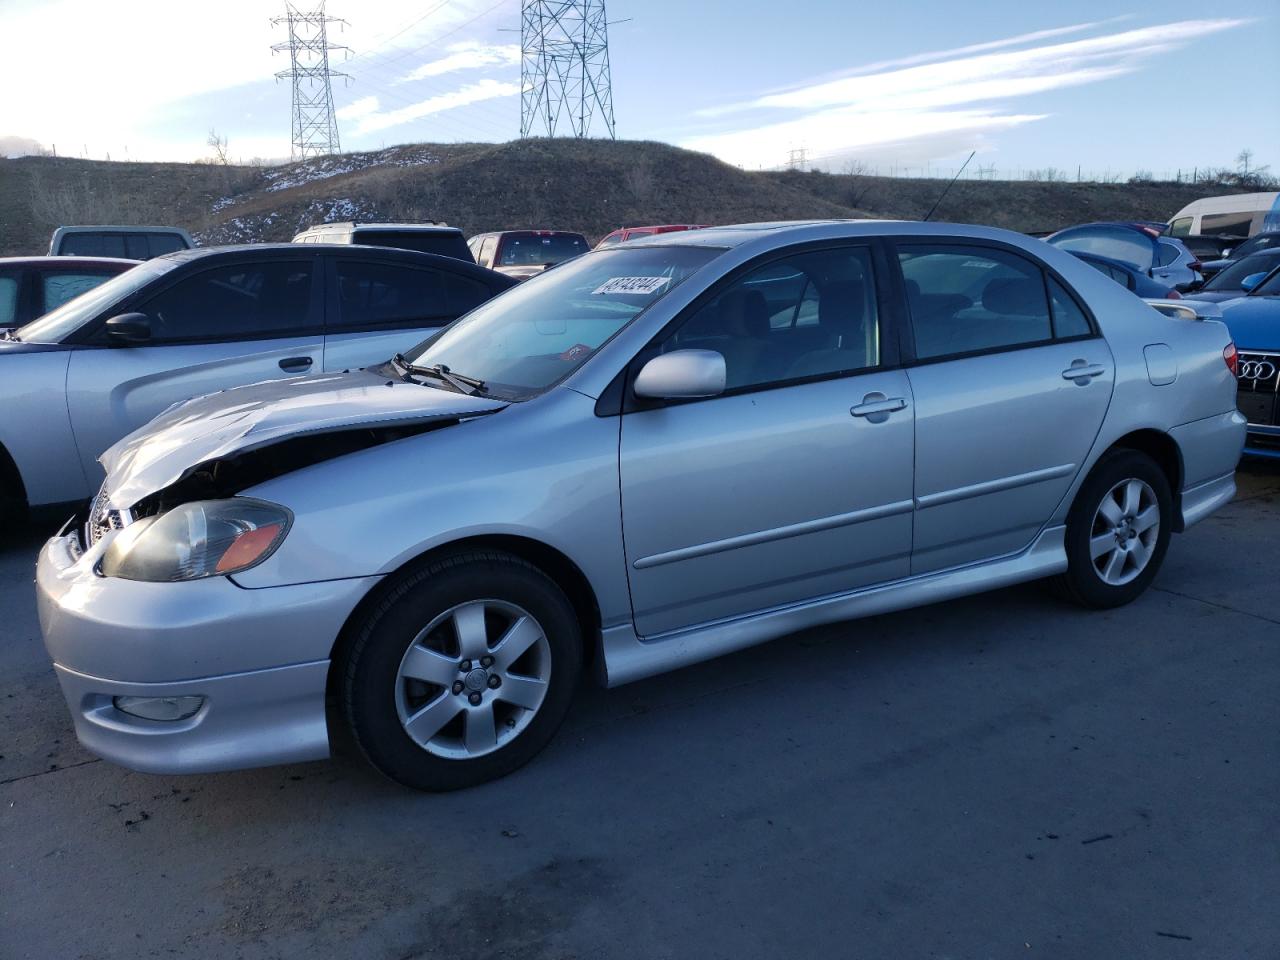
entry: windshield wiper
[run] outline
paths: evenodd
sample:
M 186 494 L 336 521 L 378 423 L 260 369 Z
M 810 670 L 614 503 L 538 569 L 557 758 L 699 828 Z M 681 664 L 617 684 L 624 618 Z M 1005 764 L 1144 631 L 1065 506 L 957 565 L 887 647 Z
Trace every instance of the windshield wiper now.
M 452 372 L 447 365 L 441 364 L 422 366 L 413 363 L 398 352 L 393 358 L 393 362 L 403 368 L 407 374 L 412 374 L 430 376 L 446 381 L 461 393 L 471 395 L 484 388 L 485 382 L 480 379 Z

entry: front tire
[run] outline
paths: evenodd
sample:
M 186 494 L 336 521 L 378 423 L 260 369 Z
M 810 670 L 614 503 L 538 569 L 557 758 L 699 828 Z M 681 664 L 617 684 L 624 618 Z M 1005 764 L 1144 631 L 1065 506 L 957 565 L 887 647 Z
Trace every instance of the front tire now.
M 1173 521 L 1173 499 L 1167 476 L 1150 456 L 1135 450 L 1117 450 L 1106 455 L 1095 467 L 1080 489 L 1068 519 L 1065 543 L 1069 568 L 1059 581 L 1064 593 L 1073 601 L 1088 608 L 1103 609 L 1125 605 L 1143 593 L 1157 575 L 1167 550 Z
M 538 569 L 509 553 L 476 551 L 444 556 L 399 576 L 361 625 L 343 663 L 343 711 L 355 739 L 367 759 L 385 775 L 409 787 L 434 791 L 456 790 L 500 777 L 525 764 L 551 740 L 566 714 L 582 670 L 582 633 L 571 604 L 556 584 Z

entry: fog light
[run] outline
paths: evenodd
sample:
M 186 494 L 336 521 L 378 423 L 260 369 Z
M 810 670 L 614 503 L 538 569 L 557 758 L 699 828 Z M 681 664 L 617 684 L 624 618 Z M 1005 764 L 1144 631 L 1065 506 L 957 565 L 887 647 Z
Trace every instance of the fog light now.
M 200 696 L 157 697 L 122 696 L 112 698 L 115 708 L 130 715 L 144 719 L 160 721 L 175 721 L 187 719 L 197 713 L 205 702 L 205 698 Z

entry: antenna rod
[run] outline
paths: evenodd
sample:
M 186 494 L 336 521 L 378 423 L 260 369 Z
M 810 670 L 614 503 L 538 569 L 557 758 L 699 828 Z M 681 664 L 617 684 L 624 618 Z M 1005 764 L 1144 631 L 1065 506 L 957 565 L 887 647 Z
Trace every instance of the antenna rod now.
M 955 176 L 944 189 L 931 208 L 927 215 L 923 219 L 922 223 L 929 221 L 939 205 L 942 201 L 968 164 L 976 154 L 976 149 L 969 156 Z

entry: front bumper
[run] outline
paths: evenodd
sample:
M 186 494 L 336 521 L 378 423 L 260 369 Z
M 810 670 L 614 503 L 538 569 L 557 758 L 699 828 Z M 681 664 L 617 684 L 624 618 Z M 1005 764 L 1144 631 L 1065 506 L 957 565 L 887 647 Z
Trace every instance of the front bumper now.
M 1270 458 L 1280 458 L 1280 426 L 1275 426 L 1250 423 L 1244 451 L 1245 455 Z
M 331 648 L 348 617 L 378 578 L 374 577 L 245 590 L 224 576 L 182 583 L 145 583 L 100 577 L 93 571 L 106 541 L 79 556 L 77 538 L 68 535 L 48 541 L 37 562 L 37 602 L 43 636 L 82 744 L 101 757 L 134 769 L 159 773 L 197 773 L 316 759 L 329 755 L 324 695 Z M 146 720 L 115 708 L 114 697 L 204 697 L 200 710 L 187 719 L 172 721 Z

